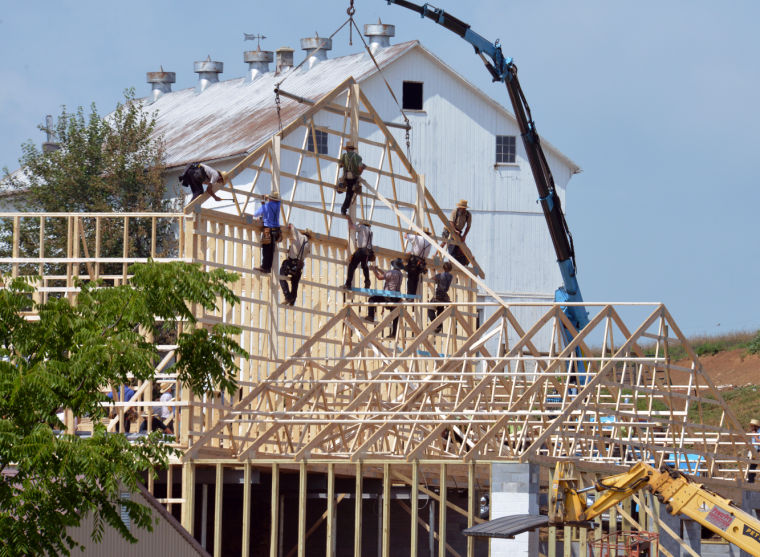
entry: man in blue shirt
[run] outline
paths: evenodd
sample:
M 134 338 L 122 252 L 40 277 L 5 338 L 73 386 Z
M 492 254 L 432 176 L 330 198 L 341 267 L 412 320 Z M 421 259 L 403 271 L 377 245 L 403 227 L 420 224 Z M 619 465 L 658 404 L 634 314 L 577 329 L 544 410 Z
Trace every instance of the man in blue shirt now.
M 278 192 L 272 192 L 265 196 L 264 203 L 255 211 L 254 216 L 261 218 L 263 227 L 261 238 L 262 248 L 262 252 L 261 265 L 254 270 L 264 273 L 270 273 L 273 260 L 275 243 L 280 240 L 281 234 L 279 221 L 280 213 L 280 198 Z

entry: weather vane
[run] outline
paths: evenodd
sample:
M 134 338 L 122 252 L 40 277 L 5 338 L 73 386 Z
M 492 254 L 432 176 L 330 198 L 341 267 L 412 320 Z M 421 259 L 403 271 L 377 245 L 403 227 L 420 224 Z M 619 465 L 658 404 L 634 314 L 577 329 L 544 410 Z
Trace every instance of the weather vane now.
M 266 36 L 259 34 L 252 34 L 244 33 L 244 40 L 257 40 L 257 50 L 261 50 L 260 44 L 260 40 L 268 38 Z

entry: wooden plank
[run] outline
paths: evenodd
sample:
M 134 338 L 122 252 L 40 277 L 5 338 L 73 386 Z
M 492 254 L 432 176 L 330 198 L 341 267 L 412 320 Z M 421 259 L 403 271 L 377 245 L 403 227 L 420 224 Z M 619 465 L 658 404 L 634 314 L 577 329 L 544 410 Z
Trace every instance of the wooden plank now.
M 440 464 L 439 487 L 440 500 L 439 509 L 439 530 L 438 534 L 439 542 L 439 557 L 446 557 L 446 551 L 447 545 L 446 541 L 447 511 L 447 464 Z
M 355 468 L 355 496 L 354 519 L 354 557 L 362 557 L 362 550 L 361 546 L 362 542 L 362 509 L 363 487 L 363 480 L 362 476 L 363 472 L 363 465 L 361 461 L 356 463 Z
M 383 557 L 390 557 L 390 535 L 391 525 L 390 521 L 391 501 L 391 471 L 390 464 L 383 464 L 383 495 L 382 506 L 381 555 Z
M 419 516 L 419 462 L 415 460 L 412 464 L 412 472 L 410 498 L 411 507 L 410 512 L 411 521 L 410 540 L 410 557 L 417 557 L 418 553 L 418 527 L 417 525 Z
M 326 549 L 326 557 L 332 557 L 335 555 L 335 542 L 336 538 L 335 533 L 335 464 L 331 462 L 328 466 L 327 479 L 327 502 Z
M 251 507 L 251 463 L 248 459 L 244 465 L 243 485 L 242 524 L 241 557 L 249 557 L 250 553 L 250 540 L 251 534 L 250 529 Z
M 216 466 L 215 489 L 214 493 L 215 497 L 214 516 L 214 557 L 221 557 L 222 537 L 222 526 L 223 522 L 222 517 L 222 510 L 224 482 L 223 477 L 223 467 L 222 463 L 217 463 Z
M 270 533 L 270 557 L 278 557 L 278 543 L 279 521 L 280 511 L 279 507 L 280 495 L 279 483 L 280 483 L 279 463 L 273 463 L 271 471 L 271 492 L 270 515 L 270 522 L 271 526 Z
M 298 536 L 297 541 L 298 553 L 298 557 L 305 557 L 306 547 L 306 522 L 307 500 L 307 472 L 306 461 L 301 461 L 299 469 L 299 483 L 298 506 Z

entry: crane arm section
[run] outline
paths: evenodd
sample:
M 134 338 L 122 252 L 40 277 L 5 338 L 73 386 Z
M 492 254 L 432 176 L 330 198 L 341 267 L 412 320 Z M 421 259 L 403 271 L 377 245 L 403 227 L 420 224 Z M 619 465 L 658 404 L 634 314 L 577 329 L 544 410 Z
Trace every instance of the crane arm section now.
M 639 462 L 626 472 L 599 480 L 593 487 L 577 490 L 578 479 L 574 475 L 572 464 L 562 462 L 557 464 L 549 495 L 550 511 L 550 520 L 553 524 L 572 523 L 582 523 L 592 520 L 617 504 L 643 489 L 648 489 L 662 502 L 666 504 L 668 512 L 675 515 L 682 514 L 701 524 L 726 540 L 754 556 L 760 556 L 760 521 L 734 505 L 731 501 L 711 491 L 681 472 L 665 467 L 658 471 L 647 463 Z M 598 494 L 593 504 L 587 505 L 584 493 L 595 488 Z
M 527 158 L 535 181 L 539 196 L 538 200 L 543 210 L 562 276 L 564 293 L 558 292 L 555 297 L 556 301 L 583 302 L 576 274 L 575 254 L 572 237 L 562 210 L 560 199 L 556 192 L 554 180 L 543 150 L 528 104 L 517 77 L 517 68 L 511 58 L 504 57 L 499 41 L 492 42 L 471 29 L 470 25 L 447 13 L 443 10 L 427 4 L 420 5 L 404 0 L 386 0 L 388 4 L 395 4 L 419 13 L 421 17 L 430 19 L 458 35 L 471 44 L 483 61 L 493 80 L 505 83 L 521 135 Z M 578 331 L 588 323 L 588 317 L 584 307 L 579 305 L 572 305 L 563 309 Z

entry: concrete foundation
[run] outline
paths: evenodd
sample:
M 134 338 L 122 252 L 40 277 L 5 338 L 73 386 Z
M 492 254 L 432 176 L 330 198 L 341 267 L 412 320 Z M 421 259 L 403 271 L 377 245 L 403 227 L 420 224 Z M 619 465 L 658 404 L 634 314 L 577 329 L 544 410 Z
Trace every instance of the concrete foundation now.
M 539 468 L 536 464 L 520 463 L 507 463 L 503 464 L 493 464 L 491 470 L 491 490 L 490 501 L 491 509 L 490 518 L 493 519 L 505 516 L 527 514 L 539 514 Z M 512 540 L 494 539 L 491 543 L 491 557 L 532 557 L 538 554 L 538 532 L 533 532 L 521 534 Z

